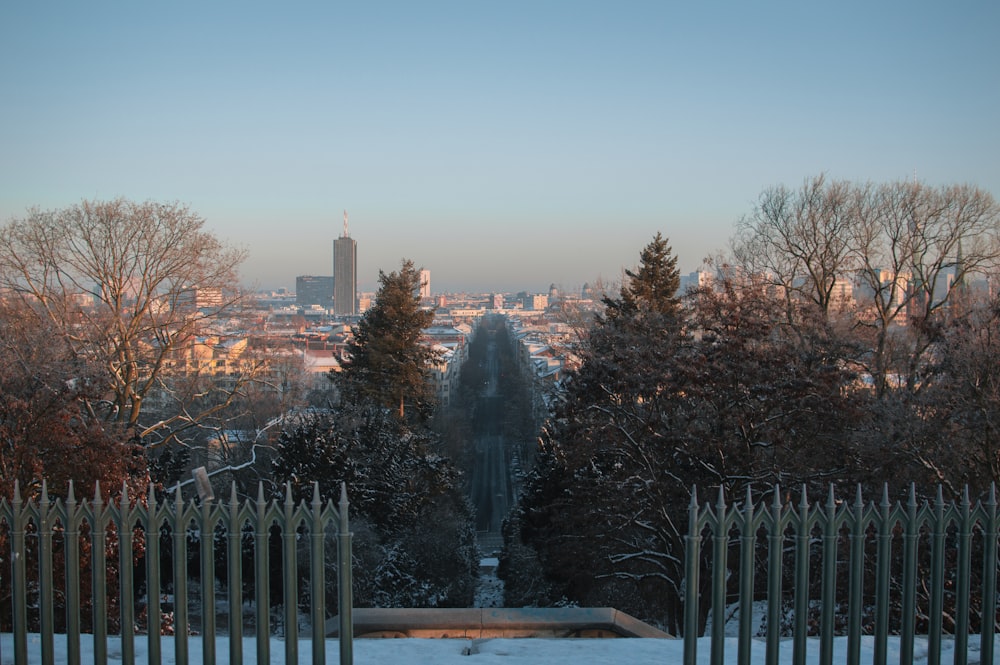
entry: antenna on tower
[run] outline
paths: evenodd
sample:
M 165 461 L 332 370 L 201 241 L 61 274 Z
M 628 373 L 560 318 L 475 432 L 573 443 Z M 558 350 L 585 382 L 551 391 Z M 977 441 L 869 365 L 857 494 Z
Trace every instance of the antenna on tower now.
M 343 237 L 349 237 L 348 232 L 348 214 L 346 210 L 344 210 L 343 217 L 344 222 L 344 226 Z

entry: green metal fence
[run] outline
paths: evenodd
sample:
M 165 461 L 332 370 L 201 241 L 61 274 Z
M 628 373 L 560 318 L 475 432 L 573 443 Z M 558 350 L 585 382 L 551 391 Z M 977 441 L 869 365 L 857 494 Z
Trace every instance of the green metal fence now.
M 798 505 L 783 501 L 780 488 L 774 487 L 772 503 L 755 505 L 749 492 L 742 506 L 729 506 L 721 489 L 715 505 L 698 506 L 696 491 L 690 503 L 685 565 L 684 663 L 697 663 L 697 642 L 703 619 L 711 619 L 710 663 L 720 665 L 724 662 L 724 628 L 729 611 L 738 611 L 738 663 L 750 663 L 750 643 L 754 639 L 753 604 L 766 600 L 766 664 L 777 664 L 782 631 L 793 639 L 793 664 L 806 663 L 806 640 L 809 635 L 819 636 L 821 665 L 832 665 L 834 636 L 847 635 L 847 664 L 859 664 L 862 635 L 873 635 L 875 665 L 886 664 L 888 635 L 898 635 L 900 663 L 913 663 L 915 635 L 927 635 L 928 665 L 940 664 L 943 636 L 953 636 L 955 664 L 969 663 L 969 634 L 980 633 L 979 663 L 993 663 L 997 613 L 998 519 L 995 487 L 986 500 L 971 504 L 967 490 L 959 502 L 945 502 L 940 488 L 934 501 L 918 501 L 912 485 L 906 503 L 891 503 L 885 487 L 879 504 L 863 502 L 860 487 L 853 501 L 837 501 L 832 486 L 825 504 L 810 504 L 804 488 Z M 710 607 L 708 617 L 703 617 L 700 605 Z M 704 604 L 700 594 L 711 594 Z
M 28 632 L 38 634 L 41 663 L 54 664 L 57 627 L 69 665 L 81 663 L 81 639 L 92 639 L 94 661 L 100 665 L 108 661 L 109 624 L 120 636 L 121 662 L 135 662 L 135 633 L 145 631 L 149 663 L 162 663 L 164 640 L 172 639 L 175 663 L 189 663 L 189 627 L 193 618 L 199 621 L 204 663 L 216 663 L 217 639 L 228 639 L 229 663 L 243 663 L 244 601 L 252 601 L 257 663 L 270 663 L 272 587 L 280 589 L 274 605 L 281 609 L 285 662 L 298 663 L 300 609 L 309 611 L 313 664 L 326 662 L 326 536 L 336 537 L 340 664 L 350 665 L 353 660 L 351 549 L 346 488 L 342 487 L 339 507 L 321 501 L 317 484 L 311 502 L 294 503 L 288 487 L 283 502 L 265 500 L 263 486 L 259 484 L 257 501 L 238 501 L 234 484 L 229 501 L 183 501 L 179 486 L 172 500 L 159 502 L 152 487 L 142 500 L 132 501 L 123 487 L 120 498 L 108 503 L 97 485 L 92 501 L 75 499 L 72 483 L 65 499 L 50 500 L 44 483 L 38 500 L 24 500 L 16 483 L 12 501 L 0 500 L 0 541 L 7 540 L 0 552 L 0 583 L 6 575 L 11 602 L 0 608 L 0 621 L 13 629 L 14 663 L 28 663 Z M 219 575 L 228 611 L 224 627 L 216 625 L 216 588 Z M 245 577 L 243 569 L 252 560 L 253 572 Z M 197 562 L 197 572 L 187 570 L 191 559 Z M 243 591 L 252 584 L 252 594 Z

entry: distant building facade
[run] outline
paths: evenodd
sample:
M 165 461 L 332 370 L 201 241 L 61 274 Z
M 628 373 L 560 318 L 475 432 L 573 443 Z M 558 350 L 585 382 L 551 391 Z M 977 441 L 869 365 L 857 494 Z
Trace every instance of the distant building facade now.
M 334 239 L 334 313 L 339 316 L 353 316 L 357 314 L 357 243 L 348 235 L 347 214 L 345 210 L 344 217 L 344 236 Z
M 204 288 L 192 287 L 181 292 L 177 296 L 176 307 L 183 309 L 211 309 L 221 307 L 224 300 L 224 296 L 221 289 L 217 288 Z
M 332 309 L 334 300 L 334 276 L 317 276 L 305 275 L 296 277 L 296 305 L 303 307 L 318 305 L 325 309 Z
M 430 270 L 424 269 L 419 270 L 420 290 L 419 294 L 421 298 L 431 298 L 430 277 Z

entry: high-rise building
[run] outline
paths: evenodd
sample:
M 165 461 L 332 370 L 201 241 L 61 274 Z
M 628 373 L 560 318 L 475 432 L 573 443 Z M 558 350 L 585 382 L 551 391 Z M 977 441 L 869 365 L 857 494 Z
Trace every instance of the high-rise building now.
M 357 267 L 356 263 L 357 253 L 356 241 L 349 236 L 348 227 L 348 216 L 345 209 L 344 218 L 343 236 L 335 239 L 333 244 L 334 256 L 333 264 L 334 274 L 334 314 L 340 316 L 353 316 L 357 314 Z
M 296 304 L 303 307 L 315 305 L 319 305 L 325 309 L 331 309 L 333 304 L 334 286 L 334 276 L 317 276 L 305 275 L 296 277 Z
M 419 272 L 420 287 L 419 296 L 422 298 L 431 298 L 430 277 L 430 270 L 422 269 Z

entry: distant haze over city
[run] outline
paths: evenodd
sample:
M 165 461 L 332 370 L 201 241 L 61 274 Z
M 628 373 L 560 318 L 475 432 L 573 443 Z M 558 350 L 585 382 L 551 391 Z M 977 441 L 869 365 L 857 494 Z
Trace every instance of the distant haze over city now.
M 89 199 L 181 201 L 206 219 L 209 231 L 250 251 L 242 273 L 247 286 L 294 288 L 296 274 L 332 275 L 332 247 L 347 209 L 358 248 L 358 289 L 374 292 L 379 270 L 394 271 L 404 257 L 431 271 L 433 292 L 543 292 L 552 283 L 570 291 L 599 279 L 614 283 L 658 230 L 669 239 L 684 274 L 727 245 L 735 224 L 769 185 L 796 186 L 821 172 L 834 179 L 883 182 L 915 178 L 930 185 L 973 183 L 1000 198 L 1000 44 L 995 35 L 1000 5 L 927 2 L 787 4 L 629 2 L 566 2 L 313 4 L 292 7 L 238 3 L 135 5 L 4 3 L 0 10 L 0 222 L 24 215 L 28 207 L 61 208 Z
M 402 258 L 411 259 L 418 266 L 430 270 L 432 293 L 459 292 L 481 293 L 496 292 L 547 292 L 552 284 L 561 289 L 577 292 L 586 284 L 620 282 L 623 269 L 635 267 L 641 249 L 659 229 L 652 227 L 613 233 L 582 228 L 576 235 L 561 237 L 558 229 L 547 230 L 541 221 L 537 232 L 512 237 L 499 231 L 494 234 L 487 228 L 475 232 L 475 221 L 464 224 L 471 229 L 462 233 L 460 225 L 446 236 L 454 239 L 437 245 L 415 238 L 409 245 L 402 239 L 388 235 L 389 222 L 370 221 L 368 229 L 351 214 L 350 236 L 358 242 L 358 289 L 368 292 L 376 291 L 378 271 L 390 272 L 398 269 Z M 296 274 L 330 274 L 335 234 L 331 223 L 328 237 L 314 236 L 315 242 L 307 247 L 289 247 L 289 254 L 299 253 L 300 259 L 291 263 L 293 272 L 287 272 L 288 262 L 278 262 L 275 255 L 284 241 L 278 241 L 265 253 L 252 253 L 243 270 L 247 282 L 269 290 L 281 287 L 293 287 Z M 708 251 L 707 238 L 680 236 L 670 239 L 682 266 L 695 270 Z M 723 249 L 728 237 L 718 238 L 718 249 Z

